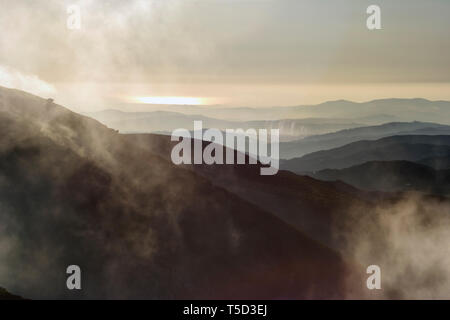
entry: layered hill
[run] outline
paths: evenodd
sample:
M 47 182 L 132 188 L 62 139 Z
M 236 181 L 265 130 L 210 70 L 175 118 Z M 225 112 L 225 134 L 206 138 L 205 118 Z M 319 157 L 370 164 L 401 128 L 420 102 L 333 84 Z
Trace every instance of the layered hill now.
M 441 123 L 450 125 L 450 101 L 434 101 L 418 98 L 416 99 L 382 99 L 358 103 L 345 100 L 330 101 L 315 105 L 285 106 L 286 107 L 278 106 L 262 108 L 240 107 L 226 107 L 218 105 L 214 106 L 192 106 L 166 105 L 162 106 L 127 104 L 123 104 L 115 107 L 125 110 L 167 110 L 168 106 L 173 111 L 191 115 L 200 114 L 208 117 L 236 121 L 272 120 L 287 119 L 321 118 L 330 119 L 353 119 L 352 121 L 369 125 L 377 125 L 388 122 L 405 122 L 416 121 Z
M 248 165 L 248 156 L 245 165 L 228 165 L 214 166 L 202 164 L 198 165 L 184 165 L 183 167 L 194 172 L 199 175 L 208 179 L 212 184 L 225 189 L 253 204 L 271 213 L 311 238 L 338 250 L 341 244 L 333 239 L 333 229 L 335 219 L 340 219 L 347 211 L 349 206 L 358 207 L 362 210 L 371 206 L 386 195 L 367 194 L 348 185 L 341 183 L 332 183 L 320 181 L 306 176 L 300 176 L 287 171 L 279 171 L 275 176 L 260 176 L 260 165 Z M 141 135 L 125 135 L 124 138 L 139 144 L 139 146 L 163 157 L 170 161 L 171 148 L 177 142 L 170 142 L 166 136 L 139 134 Z M 204 142 L 204 146 L 210 143 Z
M 21 295 L 31 298 L 169 298 L 336 298 L 346 296 L 350 264 L 345 262 L 339 254 L 268 211 L 213 183 L 201 174 L 178 167 L 127 136 L 121 135 L 94 120 L 74 113 L 49 101 L 15 90 L 0 88 L 0 220 L 1 230 L 0 283 Z M 82 291 L 68 291 L 65 286 L 67 265 L 78 264 L 83 273 Z M 318 195 L 323 191 L 319 185 L 313 188 Z M 309 200 L 305 197 L 305 207 Z
M 362 140 L 377 140 L 386 137 L 397 135 L 450 135 L 450 126 L 433 123 L 413 121 L 415 122 L 392 122 L 374 126 L 369 126 L 343 130 L 326 134 L 310 136 L 300 140 L 286 142 L 280 143 L 280 157 L 284 159 L 288 159 L 302 156 L 311 153 L 323 150 L 333 149 L 354 142 Z
M 302 157 L 289 160 L 281 161 L 280 166 L 284 169 L 298 173 L 302 173 L 318 171 L 326 169 L 341 169 L 372 161 L 386 161 L 405 160 L 415 162 L 428 158 L 445 157 L 450 156 L 450 135 L 437 136 L 415 135 L 406 135 L 404 136 L 394 136 L 372 141 L 365 140 L 354 142 L 338 148 L 310 153 Z
M 431 194 L 450 194 L 450 170 L 436 170 L 430 167 L 420 164 L 407 161 L 373 161 L 359 165 L 339 170 L 335 169 L 327 169 L 311 174 L 312 177 L 323 180 L 330 181 L 342 181 L 364 190 L 373 190 L 393 192 L 402 191 L 413 190 Z
M 167 136 L 120 134 L 94 120 L 74 113 L 50 101 L 18 91 L 0 88 L 0 283 L 12 292 L 28 298 L 59 298 L 218 299 L 347 298 L 408 297 L 417 292 L 426 292 L 435 297 L 446 297 L 447 264 L 429 253 L 445 253 L 445 242 L 435 235 L 435 226 L 446 226 L 440 218 L 447 205 L 446 199 L 427 197 L 415 201 L 412 195 L 363 192 L 341 182 L 325 182 L 281 171 L 275 176 L 260 176 L 258 165 L 176 166 L 169 160 L 172 144 Z M 413 252 L 397 243 L 398 229 L 392 244 L 377 236 L 379 232 L 377 218 L 381 212 L 393 212 L 392 218 L 405 200 L 421 206 L 417 210 L 428 219 L 415 228 L 425 228 L 428 239 L 438 239 L 432 252 L 416 245 Z M 400 277 L 386 278 L 382 292 L 373 293 L 363 289 L 366 279 L 366 266 L 377 261 L 394 273 L 408 265 L 408 290 L 400 290 L 402 282 Z M 73 264 L 80 265 L 82 272 L 82 291 L 69 291 L 66 287 L 66 267 Z M 423 254 L 426 261 L 433 261 L 432 266 L 411 267 L 410 261 L 391 263 L 391 256 L 413 257 L 415 252 Z M 362 234 L 374 237 L 369 243 L 356 236 Z M 432 275 L 439 283 L 427 281 Z M 368 260 L 360 253 L 370 253 Z
M 437 170 L 445 170 L 450 169 L 450 157 L 442 156 L 444 157 L 428 157 L 420 160 L 418 163 L 431 167 Z
M 234 121 L 217 119 L 197 114 L 185 114 L 178 112 L 161 111 L 145 112 L 126 112 L 115 110 L 105 110 L 99 112 L 89 113 L 85 114 L 112 128 L 118 130 L 122 133 L 163 133 L 170 134 L 174 129 L 183 128 L 193 131 L 193 125 L 194 121 L 202 121 L 204 128 L 214 128 L 222 130 L 229 129 L 269 129 L 276 128 L 280 130 L 280 135 L 283 140 L 293 140 L 307 136 L 326 133 L 344 129 L 358 127 L 363 124 L 347 119 L 292 119 L 249 121 Z

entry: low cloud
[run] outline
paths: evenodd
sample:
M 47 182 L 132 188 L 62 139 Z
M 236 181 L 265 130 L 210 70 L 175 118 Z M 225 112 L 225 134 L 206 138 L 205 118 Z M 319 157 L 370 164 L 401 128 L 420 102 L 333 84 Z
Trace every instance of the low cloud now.
M 376 293 L 367 290 L 367 297 L 385 298 L 392 299 L 448 299 L 450 295 L 450 235 L 448 231 L 450 227 L 450 205 L 447 200 L 431 199 L 424 196 L 413 195 L 406 197 L 397 204 L 377 207 L 370 214 L 358 212 L 353 212 L 349 220 L 353 226 L 350 232 L 346 232 L 347 244 L 346 254 L 363 267 L 374 264 L 380 266 L 381 270 L 382 290 Z
M 56 93 L 54 86 L 40 79 L 37 75 L 25 74 L 19 71 L 9 67 L 0 65 L 0 86 L 17 89 L 29 92 L 38 95 L 43 96 L 47 96 Z

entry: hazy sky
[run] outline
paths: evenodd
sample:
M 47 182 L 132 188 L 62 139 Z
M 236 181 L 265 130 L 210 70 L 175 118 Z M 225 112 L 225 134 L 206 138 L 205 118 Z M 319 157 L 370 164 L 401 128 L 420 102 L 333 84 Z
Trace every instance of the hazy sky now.
M 195 97 L 206 103 L 255 106 L 270 106 L 318 103 L 326 100 L 345 99 L 360 101 L 388 97 L 419 97 L 450 100 L 450 1 L 446 0 L 232 0 L 33 0 L 0 0 L 0 85 L 17 87 L 42 95 L 55 97 L 57 101 L 78 110 L 103 109 L 120 102 L 132 101 L 136 97 Z M 381 6 L 382 30 L 369 31 L 366 27 L 366 9 L 371 3 Z M 68 15 L 67 7 L 73 4 L 79 5 L 81 12 L 81 30 L 70 30 L 66 27 Z

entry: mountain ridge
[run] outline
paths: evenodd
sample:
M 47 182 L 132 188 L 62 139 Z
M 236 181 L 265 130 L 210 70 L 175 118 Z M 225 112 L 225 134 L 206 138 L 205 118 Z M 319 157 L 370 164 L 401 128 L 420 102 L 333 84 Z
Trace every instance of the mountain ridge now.
M 360 234 L 377 236 L 376 222 L 382 211 L 396 210 L 406 201 L 420 204 L 420 213 L 433 221 L 445 212 L 446 200 L 435 196 L 421 196 L 416 202 L 414 193 L 400 193 L 364 192 L 342 182 L 329 183 L 283 171 L 268 177 L 259 175 L 258 165 L 176 166 L 170 161 L 170 151 L 173 144 L 167 136 L 120 134 L 96 121 L 61 108 L 50 100 L 38 98 L 0 88 L 0 227 L 7 232 L 0 232 L 0 283 L 16 294 L 35 299 L 327 299 L 392 297 L 399 298 L 411 296 L 411 292 L 397 290 L 402 282 L 388 280 L 376 296 L 364 289 L 368 259 L 355 255 L 354 247 L 360 243 L 354 236 Z M 424 280 L 435 273 L 436 262 L 431 268 L 411 268 L 407 277 L 414 280 L 412 295 L 419 290 L 425 290 L 434 296 L 442 296 L 442 288 L 430 285 Z M 66 267 L 73 264 L 79 265 L 82 270 L 83 291 L 66 290 Z M 383 254 L 377 260 L 393 253 L 389 245 L 376 237 L 367 252 L 376 254 L 380 247 Z M 370 219 L 373 232 L 367 233 L 365 219 Z
M 280 143 L 280 157 L 284 159 L 290 159 L 303 156 L 309 153 L 323 150 L 327 150 L 340 147 L 350 143 L 362 140 L 375 140 L 396 135 L 443 135 L 450 134 L 450 126 L 444 125 L 437 123 L 433 123 L 414 121 L 412 122 L 391 122 L 380 125 L 372 126 L 367 126 L 342 130 L 335 132 L 310 136 L 300 140 L 284 142 Z
M 233 121 L 240 120 L 246 121 L 255 120 L 273 120 L 286 119 L 317 118 L 338 118 L 357 119 L 376 116 L 382 114 L 392 116 L 391 120 L 396 119 L 399 121 L 419 121 L 440 122 L 444 119 L 450 118 L 450 101 L 439 100 L 435 101 L 424 99 L 410 99 L 395 98 L 391 99 L 379 99 L 362 102 L 355 102 L 344 100 L 329 101 L 313 105 L 258 107 L 210 106 L 181 106 L 167 105 L 161 106 L 130 104 L 117 104 L 112 108 L 119 108 L 125 110 L 170 110 L 187 114 L 201 114 L 209 117 Z M 381 124 L 377 119 L 373 121 L 369 121 L 364 124 Z M 450 125 L 450 120 L 445 123 Z
M 407 135 L 403 136 L 397 135 L 383 138 L 376 140 L 362 140 L 350 143 L 340 147 L 332 149 L 319 151 L 308 154 L 300 158 L 296 158 L 289 160 L 282 160 L 279 166 L 283 169 L 295 172 L 306 172 L 317 171 L 325 169 L 341 169 L 370 161 L 383 160 L 387 161 L 396 160 L 407 160 L 415 162 L 428 157 L 450 156 L 450 135 L 433 136 L 421 135 Z
M 436 170 L 423 164 L 403 160 L 399 161 L 373 161 L 342 169 L 326 169 L 311 174 L 312 177 L 326 181 L 342 181 L 363 190 L 395 192 L 404 191 L 419 191 L 425 193 L 446 195 L 450 195 L 450 170 Z
M 310 238 L 272 214 L 231 193 L 192 171 L 174 165 L 160 156 L 130 140 L 133 136 L 121 135 L 94 120 L 69 112 L 44 99 L 36 99 L 0 88 L 0 146 L 0 201 L 5 209 L 0 215 L 1 225 L 9 231 L 0 235 L 2 243 L 8 243 L 12 251 L 1 252 L 2 270 L 0 282 L 15 292 L 30 298 L 209 298 L 335 298 L 344 296 L 350 266 L 339 253 Z M 65 268 L 74 263 L 80 265 L 85 275 L 82 293 L 65 290 Z

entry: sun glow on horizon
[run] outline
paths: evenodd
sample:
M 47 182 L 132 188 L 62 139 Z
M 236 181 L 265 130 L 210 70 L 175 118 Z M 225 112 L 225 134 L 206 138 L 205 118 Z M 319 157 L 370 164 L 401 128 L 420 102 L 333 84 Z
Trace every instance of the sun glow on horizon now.
M 173 97 L 169 96 L 161 97 L 152 97 L 146 96 L 148 97 L 138 97 L 134 98 L 135 101 L 140 103 L 149 104 L 153 104 L 174 105 L 204 105 L 205 103 L 205 99 L 196 97 Z

